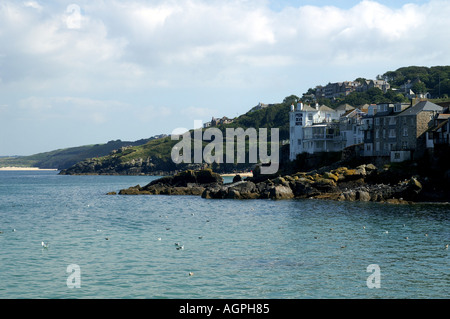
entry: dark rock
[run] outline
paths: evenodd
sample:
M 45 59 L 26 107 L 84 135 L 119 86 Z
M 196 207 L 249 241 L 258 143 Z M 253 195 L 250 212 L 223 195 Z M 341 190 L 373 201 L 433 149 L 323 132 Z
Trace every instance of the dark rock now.
M 269 198 L 274 199 L 280 200 L 283 199 L 290 199 L 294 198 L 294 195 L 291 189 L 291 188 L 281 185 L 276 185 L 278 186 L 274 186 L 269 189 Z
M 239 175 L 235 175 L 233 178 L 232 182 L 235 183 L 241 181 L 242 181 L 242 179 L 241 175 L 237 174 Z
M 356 192 L 356 200 L 363 201 L 370 201 L 371 199 L 371 198 L 370 194 L 366 191 L 363 191 L 361 190 Z
M 151 182 L 142 188 L 139 185 L 122 190 L 118 193 L 121 195 L 148 195 L 146 194 L 155 195 L 202 195 L 206 187 L 212 185 L 223 185 L 223 178 L 218 174 L 208 169 L 206 170 L 201 170 L 197 171 L 191 170 L 184 171 L 172 176 L 163 177 Z
M 249 181 L 242 181 L 234 183 L 220 186 L 215 185 L 208 187 L 203 191 L 202 196 L 204 198 L 225 199 L 223 198 L 242 199 L 254 199 L 259 198 L 259 193 L 258 189 L 254 183 Z

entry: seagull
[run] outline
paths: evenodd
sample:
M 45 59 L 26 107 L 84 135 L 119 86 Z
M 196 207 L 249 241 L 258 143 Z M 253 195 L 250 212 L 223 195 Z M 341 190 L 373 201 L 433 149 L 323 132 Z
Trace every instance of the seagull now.
M 449 244 L 446 244 L 445 248 L 448 249 L 449 248 Z
M 200 239 L 201 239 L 204 237 L 202 236 L 197 237 Z
M 175 245 L 176 246 L 180 246 L 180 243 L 176 242 Z
M 109 237 L 105 237 L 105 240 L 109 240 Z
M 46 244 L 43 240 L 41 243 L 41 244 L 43 248 L 48 248 L 49 243 L 47 242 Z
M 195 274 L 193 272 L 189 272 L 189 276 L 193 276 Z
M 388 231 L 385 231 L 386 234 L 388 234 Z
M 161 237 L 158 237 L 157 240 L 160 241 L 161 241 Z
M 184 245 L 176 247 L 177 250 L 183 250 L 184 249 Z

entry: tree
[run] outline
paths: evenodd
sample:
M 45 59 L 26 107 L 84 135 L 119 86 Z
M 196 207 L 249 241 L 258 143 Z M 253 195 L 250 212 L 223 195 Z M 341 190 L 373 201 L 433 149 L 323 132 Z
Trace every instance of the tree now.
M 294 95 L 290 95 L 290 96 L 284 98 L 283 103 L 283 104 L 288 105 L 295 104 L 300 100 L 298 96 Z
M 450 95 L 450 79 L 446 79 L 442 81 L 441 81 L 440 85 L 438 84 L 434 87 L 434 91 L 435 95 L 439 95 L 440 92 L 440 97 L 442 97 L 445 95 Z
M 422 94 L 427 92 L 427 88 L 424 82 L 418 81 L 412 87 L 413 92 L 417 94 Z

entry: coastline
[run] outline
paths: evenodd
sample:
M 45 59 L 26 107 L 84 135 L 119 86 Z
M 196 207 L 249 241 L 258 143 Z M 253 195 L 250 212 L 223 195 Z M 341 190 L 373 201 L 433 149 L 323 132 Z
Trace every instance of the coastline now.
M 43 169 L 35 167 L 0 167 L 0 171 L 56 171 L 59 169 Z
M 242 177 L 253 177 L 253 173 L 251 172 L 246 172 L 242 173 L 232 173 L 220 174 L 220 176 L 225 177 L 233 177 L 237 175 L 240 175 Z

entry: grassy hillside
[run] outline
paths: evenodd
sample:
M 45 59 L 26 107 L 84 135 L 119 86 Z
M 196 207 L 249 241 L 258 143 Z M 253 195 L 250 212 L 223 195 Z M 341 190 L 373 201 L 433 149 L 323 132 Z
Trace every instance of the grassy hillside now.
M 83 161 L 62 172 L 64 174 L 152 174 L 160 172 L 168 172 L 195 166 L 200 166 L 200 164 L 195 164 L 189 165 L 182 163 L 177 165 L 172 162 L 171 153 L 173 146 L 179 142 L 169 137 L 150 141 L 143 145 L 131 147 L 112 153 L 108 155 Z M 258 131 L 259 128 L 268 128 L 270 142 L 270 128 L 279 128 L 280 140 L 289 139 L 289 113 L 290 103 L 275 104 L 263 109 L 255 111 L 250 111 L 236 118 L 232 124 L 220 125 L 216 127 L 222 131 L 224 138 L 226 137 L 226 128 L 254 128 Z M 223 172 L 235 170 L 250 169 L 254 165 L 253 163 L 241 164 L 232 163 L 224 164 L 213 163 L 211 166 L 214 170 Z M 203 141 L 203 146 L 209 144 L 209 141 Z M 226 155 L 226 148 L 224 145 L 224 158 Z M 246 140 L 246 147 L 248 152 L 248 140 Z M 191 130 L 192 139 L 194 136 Z
M 120 141 L 122 140 L 110 141 L 105 144 L 88 145 L 61 149 L 36 154 L 28 156 L 8 157 L 4 157 L 0 158 L 0 167 L 14 166 L 17 167 L 28 167 L 51 168 L 64 169 L 70 167 L 76 163 L 89 158 L 105 156 L 114 150 L 125 146 L 134 145 L 142 145 L 151 139 L 143 139 L 135 142 Z

